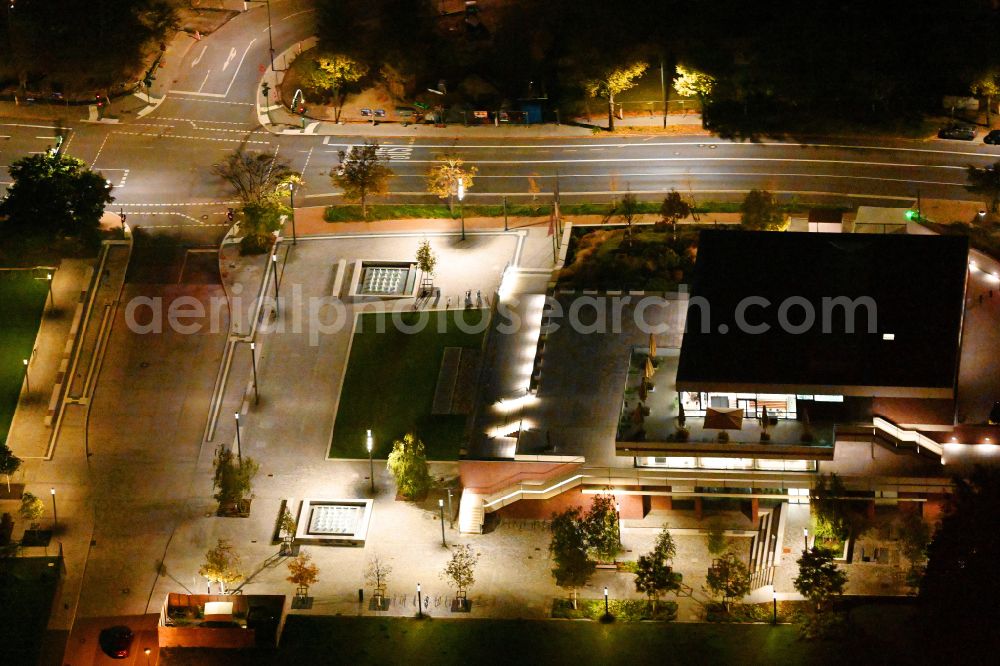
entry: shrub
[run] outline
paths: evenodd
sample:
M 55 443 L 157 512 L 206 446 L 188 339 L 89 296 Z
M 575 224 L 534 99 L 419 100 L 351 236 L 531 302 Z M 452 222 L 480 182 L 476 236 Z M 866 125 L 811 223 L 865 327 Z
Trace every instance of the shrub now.
M 663 621 L 676 621 L 678 604 L 673 601 L 662 601 L 657 603 L 655 613 L 650 602 L 646 600 L 634 599 L 619 600 L 613 599 L 608 602 L 608 608 L 611 614 L 617 622 L 635 622 L 648 620 Z M 599 621 L 605 616 L 605 606 L 603 598 L 580 600 L 576 609 L 573 608 L 572 602 L 566 599 L 560 598 L 553 601 L 552 618 L 577 619 L 588 619 Z

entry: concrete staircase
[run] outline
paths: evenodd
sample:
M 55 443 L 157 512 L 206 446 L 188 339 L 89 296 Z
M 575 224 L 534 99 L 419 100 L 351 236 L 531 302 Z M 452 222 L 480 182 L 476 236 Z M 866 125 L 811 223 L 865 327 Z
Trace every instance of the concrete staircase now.
M 463 489 L 460 501 L 459 512 L 459 529 L 460 533 L 482 533 L 485 519 L 485 511 L 483 497 L 478 493 L 469 489 Z
M 550 477 L 540 478 L 516 478 L 497 490 L 463 489 L 459 509 L 459 528 L 461 533 L 482 533 L 486 514 L 523 499 L 546 500 L 582 484 L 587 476 L 575 461 L 569 465 L 573 468 Z

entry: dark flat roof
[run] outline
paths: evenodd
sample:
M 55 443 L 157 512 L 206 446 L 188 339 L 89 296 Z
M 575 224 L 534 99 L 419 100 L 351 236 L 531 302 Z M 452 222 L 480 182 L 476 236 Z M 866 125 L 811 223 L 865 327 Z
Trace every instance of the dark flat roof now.
M 952 397 L 956 380 L 968 258 L 968 240 L 962 236 L 724 231 L 701 231 L 677 379 L 680 390 L 732 390 L 788 392 L 818 392 L 905 397 Z M 780 305 L 793 298 L 806 300 L 816 314 L 816 322 L 803 333 L 787 330 L 779 317 Z M 855 332 L 848 332 L 844 308 L 827 303 L 824 317 L 824 300 L 840 297 L 873 304 L 874 333 L 869 333 L 868 307 L 855 307 Z M 743 321 L 770 326 L 768 331 L 757 335 L 736 325 L 738 306 L 748 297 L 764 297 L 771 305 L 746 307 Z M 803 323 L 804 306 L 789 306 L 786 320 L 795 325 Z M 709 330 L 702 329 L 701 301 L 709 304 Z M 883 340 L 883 334 L 893 334 L 894 340 Z

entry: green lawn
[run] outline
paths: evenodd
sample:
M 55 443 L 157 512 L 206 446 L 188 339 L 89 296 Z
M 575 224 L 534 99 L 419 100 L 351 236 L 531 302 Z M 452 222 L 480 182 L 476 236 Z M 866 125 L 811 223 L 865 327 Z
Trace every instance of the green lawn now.
M 462 317 L 467 329 L 475 327 L 487 313 L 480 310 L 446 312 L 402 313 L 400 319 L 404 326 L 412 326 L 421 314 L 428 314 L 428 325 L 418 332 L 409 334 L 397 329 L 390 317 L 374 313 L 363 314 L 354 337 L 335 424 L 330 456 L 340 458 L 361 458 L 366 457 L 365 430 L 371 427 L 375 441 L 375 458 L 386 458 L 394 440 L 412 431 L 425 443 L 429 460 L 452 460 L 457 458 L 467 418 L 461 415 L 431 415 L 431 408 L 444 347 L 481 348 L 484 331 L 466 333 L 456 326 L 456 317 Z M 385 316 L 384 332 L 377 332 L 376 320 Z
M 34 664 L 37 660 L 43 634 L 49 617 L 53 596 L 58 584 L 59 558 L 35 557 L 31 558 L 7 558 L 0 561 L 0 644 L 2 648 L 0 661 L 7 664 Z
M 36 280 L 36 271 L 0 271 L 0 300 L 3 310 L 3 317 L 0 324 L 0 442 L 5 440 L 22 388 L 24 377 L 23 359 L 30 357 L 35 340 L 48 291 L 47 280 Z M 38 273 L 38 277 L 44 277 L 43 273 Z
M 280 664 L 434 664 L 440 666 L 455 664 L 571 664 L 575 666 L 619 664 L 806 664 L 949 663 L 931 659 L 908 606 L 889 603 L 866 603 L 852 610 L 850 633 L 842 641 L 802 641 L 797 626 L 758 624 L 626 623 L 602 624 L 594 621 L 449 619 L 441 616 L 417 620 L 412 618 L 289 615 L 277 651 L 190 650 L 167 650 L 160 654 L 163 666 L 209 666 L 239 663 L 245 666 Z M 961 654 L 957 645 L 952 660 Z M 967 663 L 985 663 L 976 659 Z

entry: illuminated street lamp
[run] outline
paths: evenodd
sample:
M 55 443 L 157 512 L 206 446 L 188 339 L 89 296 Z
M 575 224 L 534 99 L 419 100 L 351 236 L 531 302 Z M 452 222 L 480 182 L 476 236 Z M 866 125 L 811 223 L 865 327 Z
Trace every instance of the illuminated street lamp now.
M 237 451 L 237 456 L 240 463 L 242 462 L 241 455 L 241 451 L 242 447 L 241 444 L 240 421 L 240 415 L 237 411 L 234 415 L 236 427 Z
M 55 529 L 58 525 L 58 521 L 56 502 L 56 492 L 53 486 L 50 491 L 52 501 L 53 511 L 53 526 Z
M 53 276 L 51 272 L 46 273 L 46 278 L 48 286 L 48 293 L 50 301 L 50 307 L 54 307 L 54 298 L 52 288 L 52 282 Z
M 418 618 L 423 618 L 422 611 L 422 602 L 421 587 L 420 583 L 417 583 L 417 589 L 418 611 Z
M 603 590 L 604 595 L 605 609 L 605 617 L 610 617 L 609 604 L 609 595 L 607 586 L 605 586 Z
M 255 342 L 250 342 L 250 347 L 252 363 L 253 378 L 253 382 L 255 397 L 255 405 L 259 404 L 258 382 L 257 375 L 256 357 L 255 348 Z
M 444 513 L 444 502 L 443 498 L 438 500 L 441 528 L 442 542 L 442 546 L 446 548 L 447 546 L 445 536 Z
M 804 542 L 804 546 L 807 551 L 809 547 L 808 538 L 808 528 L 804 526 L 803 530 Z
M 147 666 L 149 665 L 149 659 L 151 651 L 152 650 L 148 647 L 144 649 L 144 653 L 146 658 L 146 662 Z
M 30 381 L 28 369 L 29 362 L 28 359 L 21 359 L 24 367 L 24 380 L 26 389 L 26 393 L 31 393 L 30 385 Z
M 271 259 L 273 271 L 273 275 L 275 304 L 275 312 L 278 313 L 278 303 L 279 295 L 278 288 L 279 288 L 278 277 L 277 258 L 276 253 L 271 254 Z
M 369 454 L 371 492 L 373 496 L 375 492 L 374 480 L 373 461 L 373 438 L 371 429 L 368 428 L 366 438 L 366 447 Z
M 460 203 L 461 227 L 461 240 L 466 240 L 465 230 L 464 207 L 463 201 L 465 194 L 465 188 L 464 179 L 461 175 L 458 180 L 457 189 L 457 197 Z

